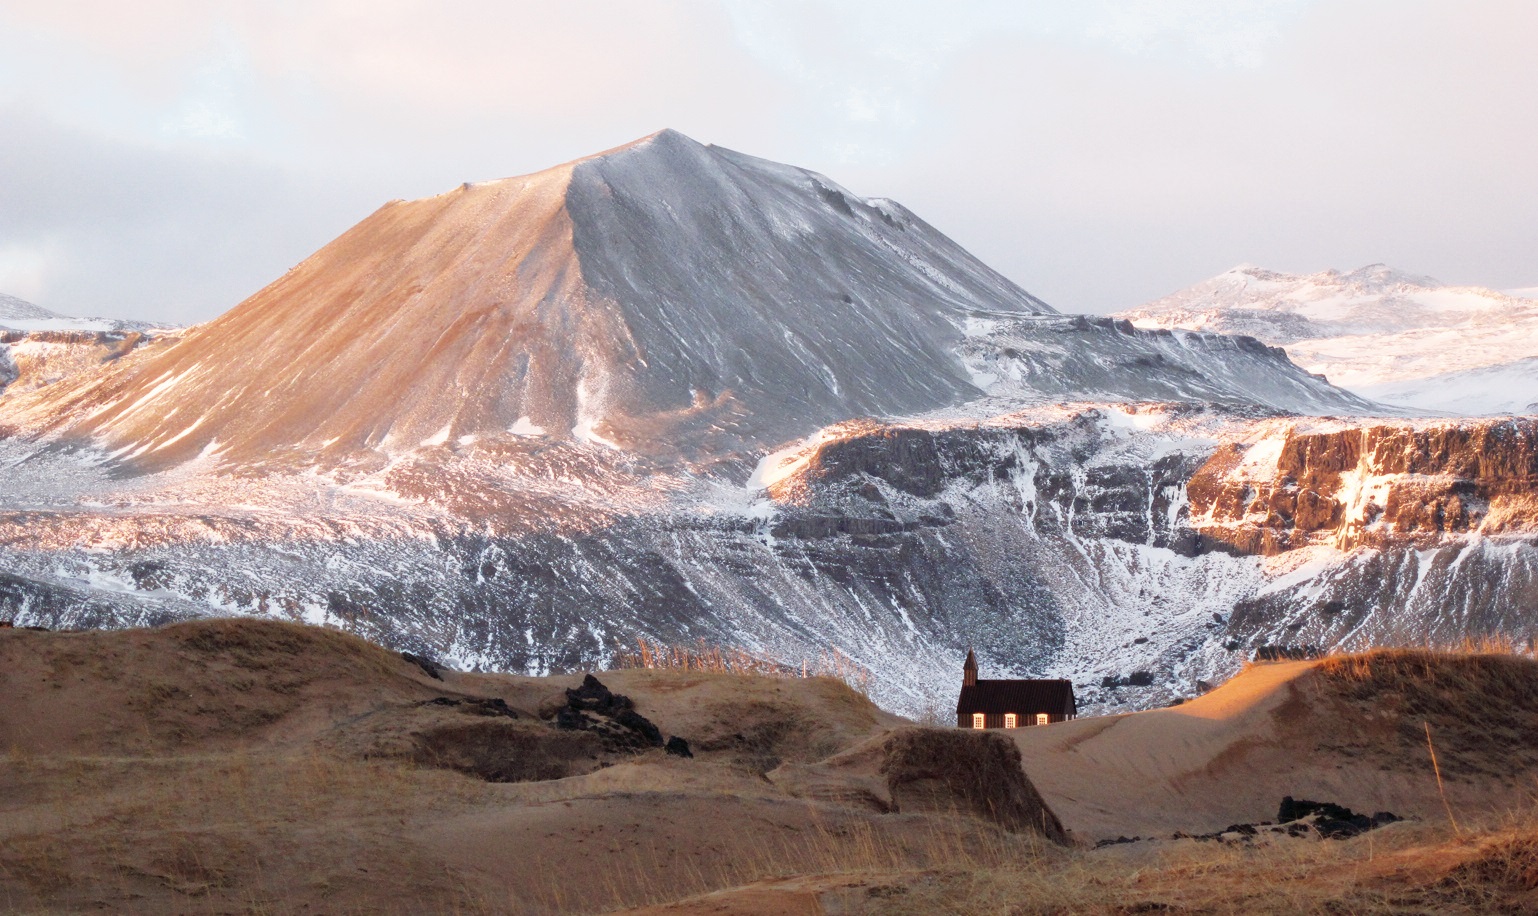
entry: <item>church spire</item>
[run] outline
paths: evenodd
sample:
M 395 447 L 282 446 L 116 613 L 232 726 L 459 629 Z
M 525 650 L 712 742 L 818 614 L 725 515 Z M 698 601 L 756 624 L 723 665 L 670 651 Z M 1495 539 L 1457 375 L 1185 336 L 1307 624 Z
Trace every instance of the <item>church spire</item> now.
M 969 647 L 963 670 L 963 686 L 975 686 L 977 682 L 978 667 L 973 651 Z

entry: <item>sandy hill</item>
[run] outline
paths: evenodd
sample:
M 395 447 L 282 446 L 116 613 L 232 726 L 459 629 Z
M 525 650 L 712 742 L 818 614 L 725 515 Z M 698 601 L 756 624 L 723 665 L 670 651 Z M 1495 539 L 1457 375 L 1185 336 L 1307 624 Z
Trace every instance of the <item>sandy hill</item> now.
M 978 394 L 954 353 L 970 314 L 1049 314 L 1049 309 L 894 202 L 857 198 L 820 175 L 696 142 L 670 129 L 608 152 L 523 177 L 471 184 L 426 200 L 391 202 L 230 312 L 190 332 L 181 343 L 94 379 L 54 391 L 34 409 L 75 434 L 100 437 L 127 458 L 162 464 L 206 453 L 238 460 L 323 450 L 334 457 L 521 433 L 592 440 L 644 451 L 691 455 L 784 440 L 835 419 L 937 408 Z
M 1446 817 L 1425 736 L 1428 724 L 1450 804 L 1469 815 L 1509 810 L 1538 788 L 1538 661 L 1507 655 L 1440 656 L 1418 651 L 1385 650 L 1318 661 L 1255 664 L 1215 691 L 1179 706 L 1133 714 L 1082 719 L 1043 729 L 1025 729 L 1015 734 L 1029 774 L 1067 827 L 1082 839 L 1212 832 L 1231 824 L 1273 819 L 1282 796 L 1330 800 L 1367 813 L 1384 810 L 1427 819 Z

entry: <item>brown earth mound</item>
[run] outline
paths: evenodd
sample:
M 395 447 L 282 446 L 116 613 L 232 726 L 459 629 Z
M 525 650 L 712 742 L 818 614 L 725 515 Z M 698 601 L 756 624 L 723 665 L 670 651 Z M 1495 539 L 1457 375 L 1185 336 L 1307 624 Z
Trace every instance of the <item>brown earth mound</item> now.
M 843 753 L 814 764 L 786 764 L 768 775 L 775 784 L 798 796 L 870 807 L 878 811 L 961 813 L 990 820 L 1011 831 L 1035 831 L 1056 842 L 1068 842 L 1061 824 L 1026 777 L 1018 747 L 998 733 L 921 728 L 905 728 L 881 735 Z
M 0 630 L 0 669 L 8 672 L 0 702 L 0 746 L 25 754 L 152 754 L 303 748 L 444 766 L 498 781 L 557 778 L 593 770 L 661 742 L 644 739 L 609 715 L 588 714 L 582 729 L 561 729 L 555 719 L 580 677 L 535 678 L 437 671 L 337 630 L 259 619 L 189 621 L 151 630 L 60 632 Z M 791 679 L 664 671 L 617 671 L 603 673 L 638 722 L 684 738 L 701 757 L 759 774 L 787 761 L 818 760 L 899 721 L 835 678 Z
M 1316 700 L 1331 707 L 1334 719 L 1354 724 L 1341 743 L 1327 747 L 1344 755 L 1373 754 L 1375 764 L 1422 773 L 1429 755 L 1427 730 L 1441 767 L 1449 778 L 1462 782 L 1481 780 L 1511 781 L 1522 774 L 1538 772 L 1538 662 L 1528 658 L 1500 654 L 1448 655 L 1416 650 L 1387 649 L 1361 654 L 1328 658 L 1319 663 L 1307 684 Z
M 270 744 L 298 744 L 339 722 L 387 704 L 413 703 L 446 692 L 417 666 L 377 646 L 335 630 L 273 621 L 229 619 L 180 623 L 157 629 L 60 633 L 0 630 L 0 669 L 6 672 L 0 711 L 0 745 L 24 753 L 165 753 L 181 749 L 224 750 Z

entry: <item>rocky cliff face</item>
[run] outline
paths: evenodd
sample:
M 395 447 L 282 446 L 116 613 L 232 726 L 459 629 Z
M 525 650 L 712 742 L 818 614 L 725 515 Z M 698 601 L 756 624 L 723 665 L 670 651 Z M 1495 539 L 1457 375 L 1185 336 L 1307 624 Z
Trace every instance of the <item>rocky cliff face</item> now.
M 1538 529 L 1538 419 L 1517 419 L 1426 425 L 1378 425 L 1305 433 L 1289 427 L 1280 437 L 1224 445 L 1193 475 L 1188 488 L 1194 529 L 1243 552 L 1270 555 L 1315 544 L 1347 550 L 1360 546 L 1433 546 L 1449 535 L 1526 533 Z

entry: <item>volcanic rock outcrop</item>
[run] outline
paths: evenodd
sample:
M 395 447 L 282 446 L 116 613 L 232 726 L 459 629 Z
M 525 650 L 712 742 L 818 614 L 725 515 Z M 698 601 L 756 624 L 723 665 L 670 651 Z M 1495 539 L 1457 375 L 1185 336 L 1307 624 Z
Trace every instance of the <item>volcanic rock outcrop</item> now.
M 1249 553 L 1276 554 L 1292 548 L 1319 544 L 1348 550 L 1363 544 L 1432 546 L 1447 534 L 1532 532 L 1538 520 L 1538 419 L 1520 418 L 1503 421 L 1471 421 L 1420 426 L 1364 426 L 1321 432 L 1293 432 L 1254 445 L 1233 443 L 1220 448 L 1190 479 L 1188 488 L 1194 528 Z

